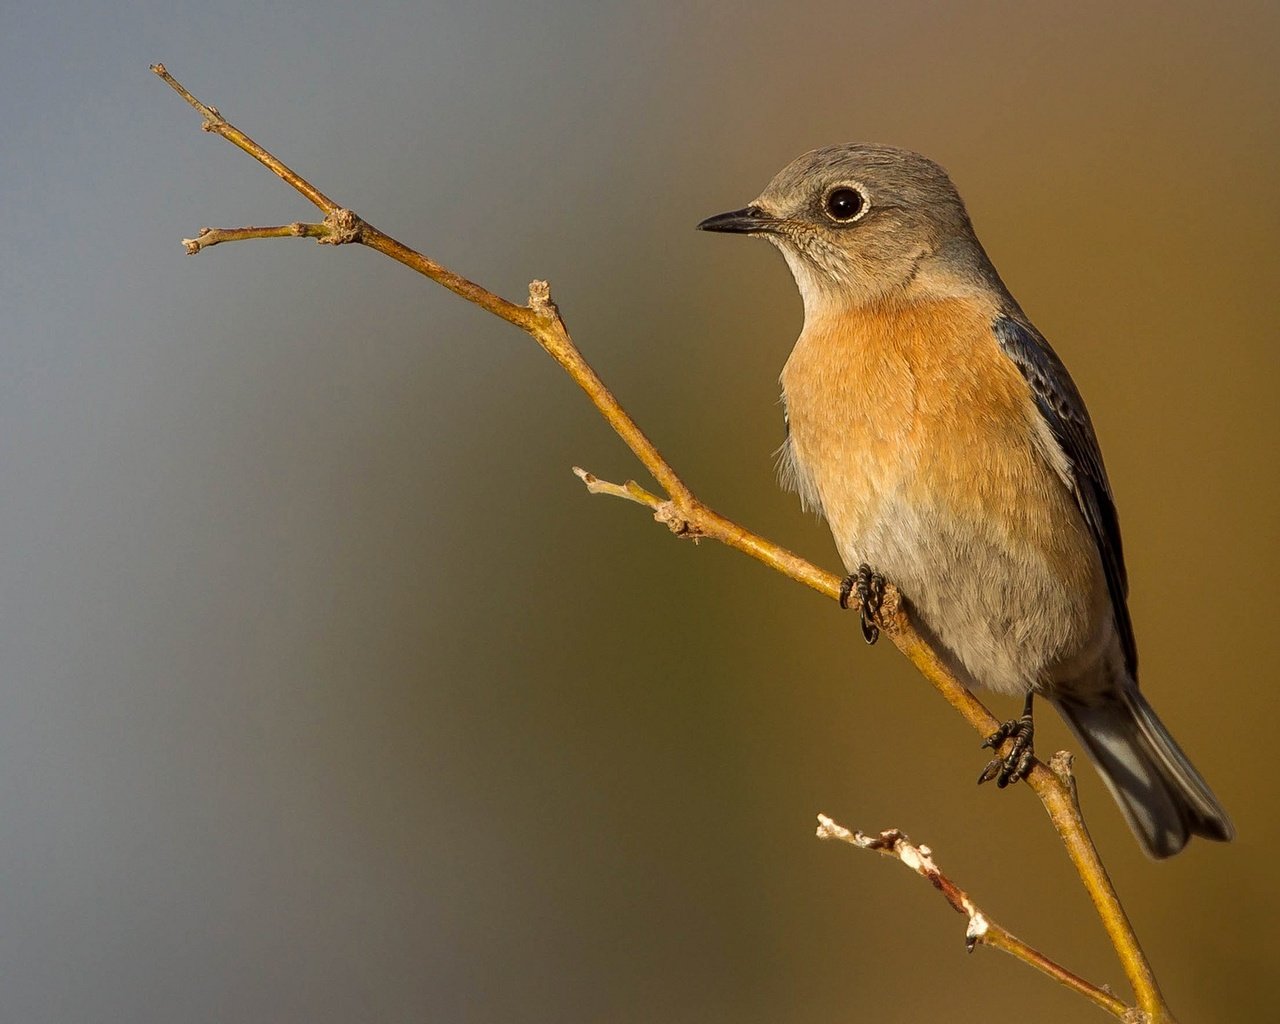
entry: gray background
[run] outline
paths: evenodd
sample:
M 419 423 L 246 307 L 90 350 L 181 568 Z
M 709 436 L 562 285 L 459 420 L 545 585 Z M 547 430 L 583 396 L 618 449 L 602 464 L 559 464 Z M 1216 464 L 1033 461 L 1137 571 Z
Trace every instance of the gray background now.
M 869 651 L 834 606 L 727 550 L 676 543 L 639 508 L 582 493 L 572 463 L 621 480 L 639 469 L 567 380 L 524 336 L 368 251 L 260 241 L 185 258 L 177 241 L 204 224 L 276 223 L 311 215 L 305 203 L 200 123 L 146 67 L 156 60 L 315 183 L 387 231 L 517 300 L 531 277 L 548 277 L 579 344 L 704 500 L 833 568 L 829 535 L 774 484 L 771 453 L 781 439 L 776 377 L 799 325 L 799 302 L 781 261 L 762 244 L 694 234 L 696 220 L 749 201 L 780 166 L 809 146 L 860 138 L 920 148 L 950 167 L 998 267 L 1088 396 L 1121 506 L 1146 691 L 1237 817 L 1240 841 L 1147 862 L 1089 768 L 1080 771 L 1090 826 L 1182 1020 L 1254 1020 L 1269 1007 L 1276 946 L 1275 606 L 1277 469 L 1277 7 L 1273 4 L 599 4 L 15 4 L 0 21 L 0 312 L 0 1021 L 803 1021 L 818 1018 L 982 1022 L 1026 1008 L 1038 1022 L 1104 1019 L 1075 997 L 990 950 L 963 956 L 962 921 L 902 868 L 811 838 L 818 810 L 859 828 L 906 828 L 1003 923 L 1083 974 L 1123 989 L 1123 977 L 1040 809 L 1028 791 L 977 790 L 978 741 L 887 644 Z M 1046 714 L 1042 750 L 1068 741 Z

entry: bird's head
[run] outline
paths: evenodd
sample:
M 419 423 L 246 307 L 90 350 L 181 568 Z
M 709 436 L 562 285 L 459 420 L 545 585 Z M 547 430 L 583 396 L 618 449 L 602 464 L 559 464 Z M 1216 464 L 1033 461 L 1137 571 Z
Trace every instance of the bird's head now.
M 761 195 L 742 209 L 710 217 L 696 226 L 701 230 L 761 235 L 779 248 L 786 259 L 805 302 L 806 315 L 875 304 L 904 301 L 930 293 L 957 295 L 989 288 L 994 273 L 974 235 L 965 207 L 947 173 L 937 164 L 914 152 L 882 145 L 844 144 L 813 150 L 796 159 L 775 176 Z

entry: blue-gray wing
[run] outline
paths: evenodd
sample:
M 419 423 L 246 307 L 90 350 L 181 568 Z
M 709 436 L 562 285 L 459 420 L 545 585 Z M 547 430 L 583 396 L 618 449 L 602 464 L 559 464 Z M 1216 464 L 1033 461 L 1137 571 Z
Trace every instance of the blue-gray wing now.
M 1136 643 L 1127 606 L 1128 584 L 1117 514 L 1095 433 L 1083 400 L 1063 363 L 1045 340 L 1032 326 L 1003 314 L 994 321 L 993 330 L 1002 349 L 1023 375 L 1069 466 L 1069 485 L 1096 544 L 1106 577 L 1118 631 L 1131 677 L 1136 681 L 1137 663 Z

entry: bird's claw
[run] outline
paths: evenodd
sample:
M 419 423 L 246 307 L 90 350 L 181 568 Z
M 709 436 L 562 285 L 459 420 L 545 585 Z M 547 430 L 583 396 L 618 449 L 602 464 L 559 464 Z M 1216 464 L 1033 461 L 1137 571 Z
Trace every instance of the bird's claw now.
M 868 564 L 862 563 L 855 572 L 845 577 L 841 583 L 839 603 L 843 609 L 848 609 L 851 597 L 856 594 L 860 608 L 860 623 L 863 637 L 868 645 L 874 645 L 879 638 L 880 630 L 878 620 L 884 596 L 886 583 L 884 577 L 870 568 Z
M 982 747 L 995 750 L 1007 740 L 1011 739 L 1013 743 L 1005 756 L 997 755 L 985 766 L 978 779 L 978 785 L 994 780 L 1000 789 L 1025 778 L 1030 771 L 1035 761 L 1033 741 L 1034 733 L 1034 720 L 1028 710 L 1022 717 L 1005 722 L 983 742 Z

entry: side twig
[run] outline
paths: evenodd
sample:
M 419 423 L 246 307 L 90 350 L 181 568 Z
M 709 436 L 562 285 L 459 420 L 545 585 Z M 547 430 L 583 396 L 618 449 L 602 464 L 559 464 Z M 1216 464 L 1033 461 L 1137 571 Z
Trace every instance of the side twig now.
M 330 236 L 331 230 L 329 224 L 296 222 L 285 225 L 262 227 L 249 227 L 230 229 L 201 228 L 196 237 L 181 240 L 189 255 L 195 255 L 203 249 L 227 242 L 261 238 L 296 237 L 307 237 L 322 240 Z
M 605 385 L 574 344 L 544 281 L 533 281 L 525 306 L 510 302 L 383 233 L 338 204 L 226 120 L 216 108 L 203 105 L 158 63 L 151 69 L 203 117 L 203 129 L 218 134 L 267 167 L 325 214 L 323 224 L 260 228 L 205 229 L 197 239 L 185 241 L 189 251 L 197 252 L 219 242 L 265 237 L 312 236 L 321 244 L 359 243 L 383 253 L 529 334 L 571 377 L 659 485 L 666 498 L 652 494 L 632 482 L 625 485 L 609 484 L 579 469 L 578 475 L 596 492 L 622 496 L 650 507 L 658 520 L 683 537 L 717 539 L 835 601 L 840 597 L 840 579 L 793 553 L 745 529 L 700 502 Z M 1045 807 L 1076 868 L 1134 990 L 1138 1007 L 1149 1024 L 1171 1024 L 1174 1020 L 1081 817 L 1070 784 L 1039 761 L 1026 779 Z M 949 670 L 911 623 L 897 590 L 890 584 L 881 607 L 879 626 L 943 697 L 984 737 L 997 729 L 997 720 Z
M 825 815 L 819 813 L 817 835 L 819 839 L 836 840 L 894 858 L 930 882 L 956 911 L 967 916 L 968 922 L 965 935 L 966 947 L 971 954 L 977 945 L 986 945 L 1006 952 L 1089 999 L 1104 1010 L 1122 1019 L 1129 1010 L 1122 1001 L 1105 989 L 1093 985 L 1049 958 L 1014 935 L 979 909 L 968 894 L 938 868 L 928 847 L 913 845 L 905 834 L 896 829 L 890 829 L 873 836 L 848 830 Z

